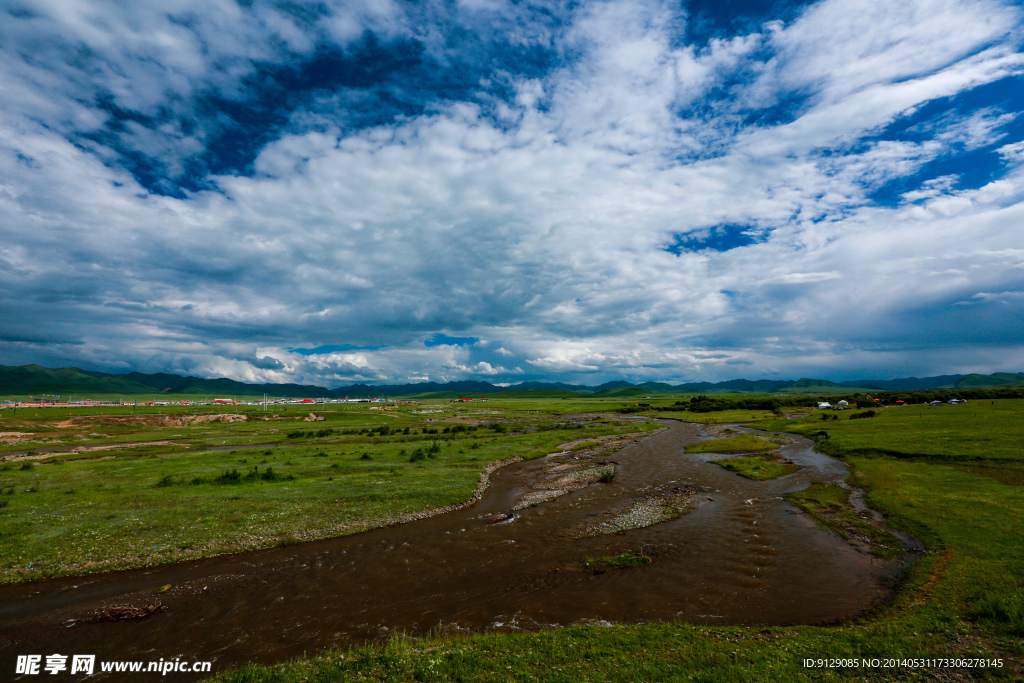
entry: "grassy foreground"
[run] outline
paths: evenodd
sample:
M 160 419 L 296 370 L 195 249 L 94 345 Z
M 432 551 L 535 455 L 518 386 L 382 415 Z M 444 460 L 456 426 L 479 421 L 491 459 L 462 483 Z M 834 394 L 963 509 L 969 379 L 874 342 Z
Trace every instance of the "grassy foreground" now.
M 854 622 L 830 626 L 722 628 L 680 624 L 625 626 L 592 626 L 537 633 L 491 634 L 460 638 L 398 639 L 384 646 L 360 648 L 270 667 L 250 666 L 216 676 L 221 683 L 352 680 L 395 681 L 688 681 L 1003 680 L 1021 680 L 1024 645 L 1024 489 L 1019 467 L 1024 457 L 1024 401 L 1004 400 L 963 410 L 916 407 L 883 410 L 876 418 L 829 420 L 825 426 L 815 417 L 786 421 L 758 412 L 747 416 L 766 428 L 818 435 L 819 447 L 847 460 L 855 474 L 855 483 L 868 491 L 867 503 L 889 515 L 889 521 L 925 543 L 929 552 L 912 566 L 901 590 L 887 607 Z M 805 667 L 805 660 L 895 658 L 894 666 Z M 984 658 L 986 666 L 948 668 L 929 662 L 910 667 L 900 659 Z

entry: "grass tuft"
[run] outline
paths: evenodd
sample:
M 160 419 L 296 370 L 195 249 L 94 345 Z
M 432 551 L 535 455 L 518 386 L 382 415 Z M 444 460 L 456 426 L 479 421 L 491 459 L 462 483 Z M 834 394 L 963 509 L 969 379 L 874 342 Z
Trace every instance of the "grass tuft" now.
M 652 561 L 650 557 L 640 554 L 635 554 L 626 552 L 618 555 L 584 559 L 580 562 L 586 569 L 601 568 L 622 568 L 649 565 Z

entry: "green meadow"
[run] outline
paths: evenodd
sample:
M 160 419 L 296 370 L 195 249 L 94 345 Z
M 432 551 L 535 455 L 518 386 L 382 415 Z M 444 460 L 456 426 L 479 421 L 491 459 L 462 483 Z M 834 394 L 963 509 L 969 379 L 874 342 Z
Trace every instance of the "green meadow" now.
M 779 460 L 773 457 L 763 455 L 747 456 L 715 461 L 715 464 L 748 478 L 763 481 L 777 478 L 795 472 L 801 468 L 797 465 Z
M 30 434 L 0 452 L 0 581 L 6 582 L 151 565 L 359 532 L 401 520 L 404 516 L 467 502 L 479 485 L 481 472 L 491 463 L 513 457 L 533 458 L 555 451 L 562 442 L 655 429 L 654 423 L 632 424 L 608 417 L 567 422 L 533 404 L 459 406 L 445 401 L 374 410 L 367 403 L 277 412 L 278 419 L 263 421 L 258 418 L 275 415 L 242 406 L 167 411 L 167 407 L 98 409 L 72 409 L 71 416 L 88 421 L 67 426 L 68 412 L 23 411 L 3 419 L 0 431 Z M 163 416 L 240 414 L 250 418 L 240 423 L 201 422 L 182 426 L 163 426 Z M 145 420 L 151 424 L 109 424 L 109 416 Z M 326 419 L 312 422 L 302 420 L 312 410 Z M 36 459 L 14 454 L 30 450 Z
M 741 453 L 750 453 L 777 449 L 779 445 L 766 439 L 750 434 L 741 434 L 736 436 L 732 436 L 700 442 L 686 447 L 686 453 L 720 453 L 724 454 Z

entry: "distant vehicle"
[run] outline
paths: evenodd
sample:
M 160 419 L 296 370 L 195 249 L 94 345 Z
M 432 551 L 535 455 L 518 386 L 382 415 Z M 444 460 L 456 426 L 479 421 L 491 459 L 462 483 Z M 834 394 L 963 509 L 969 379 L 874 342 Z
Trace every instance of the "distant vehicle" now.
M 949 400 L 947 403 L 957 405 L 955 404 L 960 404 L 967 403 L 965 399 L 954 398 Z
M 934 406 L 938 406 L 943 405 L 943 402 L 938 400 L 934 400 L 928 405 Z

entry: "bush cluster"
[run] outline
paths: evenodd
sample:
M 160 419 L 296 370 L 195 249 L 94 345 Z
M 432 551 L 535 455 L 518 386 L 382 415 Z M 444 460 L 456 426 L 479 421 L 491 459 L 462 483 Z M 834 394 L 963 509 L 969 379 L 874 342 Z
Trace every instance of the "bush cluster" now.
M 439 441 L 434 441 L 431 446 L 425 449 L 423 447 L 419 447 L 413 451 L 409 459 L 409 462 L 413 463 L 421 461 L 427 458 L 435 458 L 441 451 L 441 447 Z

